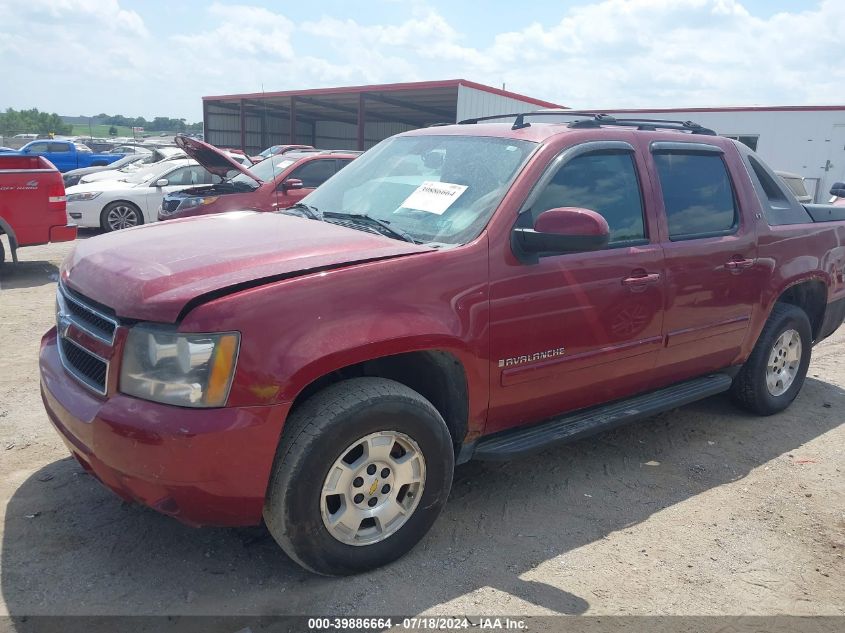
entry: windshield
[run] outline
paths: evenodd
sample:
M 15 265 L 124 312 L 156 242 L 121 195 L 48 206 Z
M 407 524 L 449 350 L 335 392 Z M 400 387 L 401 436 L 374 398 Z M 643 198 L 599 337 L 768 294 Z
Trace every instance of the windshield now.
M 271 181 L 284 170 L 296 161 L 288 159 L 283 160 L 271 159 L 266 159 L 254 165 L 248 165 L 249 171 L 264 182 Z M 257 181 L 244 173 L 239 173 L 228 182 L 246 184 L 255 187 L 259 186 Z
M 271 146 L 260 153 L 259 156 L 266 158 L 276 153 L 279 147 L 280 146 Z
M 406 233 L 416 241 L 450 244 L 462 244 L 475 238 L 486 225 L 517 173 L 537 145 L 532 142 L 494 137 L 437 135 L 392 137 L 382 142 L 346 167 L 303 200 L 325 213 L 365 214 L 389 224 L 391 228 Z

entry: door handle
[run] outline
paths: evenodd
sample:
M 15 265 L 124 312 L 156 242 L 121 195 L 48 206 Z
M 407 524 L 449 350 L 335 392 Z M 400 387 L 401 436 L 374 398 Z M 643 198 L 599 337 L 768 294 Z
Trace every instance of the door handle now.
M 752 259 L 745 259 L 741 258 L 739 259 L 733 259 L 729 261 L 725 264 L 726 269 L 733 273 L 738 273 L 753 266 L 755 261 Z
M 660 280 L 660 273 L 648 273 L 627 277 L 621 280 L 623 285 L 633 290 L 643 290 L 646 286 L 658 283 Z

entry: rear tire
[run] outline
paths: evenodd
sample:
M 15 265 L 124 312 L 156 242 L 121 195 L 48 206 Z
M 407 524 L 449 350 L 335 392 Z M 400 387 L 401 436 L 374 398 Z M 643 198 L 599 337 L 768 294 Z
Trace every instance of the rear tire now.
M 378 378 L 356 378 L 329 386 L 306 401 L 288 418 L 277 453 L 264 508 L 264 517 L 270 533 L 288 555 L 307 570 L 324 575 L 347 575 L 365 571 L 390 563 L 412 549 L 431 527 L 446 502 L 452 483 L 454 455 L 450 433 L 438 411 L 422 395 L 395 381 Z
M 142 225 L 144 222 L 143 216 L 140 210 L 135 204 L 124 201 L 114 201 L 105 206 L 101 213 L 101 228 L 105 231 L 109 232 Z
M 5 259 L 5 250 L 4 245 L 2 239 L 2 234 L 0 234 L 0 267 L 2 267 L 4 263 Z
M 771 415 L 787 408 L 795 398 L 803 385 L 811 358 L 812 330 L 807 313 L 792 304 L 776 303 L 749 358 L 733 381 L 731 394 L 735 402 L 744 409 L 760 415 Z

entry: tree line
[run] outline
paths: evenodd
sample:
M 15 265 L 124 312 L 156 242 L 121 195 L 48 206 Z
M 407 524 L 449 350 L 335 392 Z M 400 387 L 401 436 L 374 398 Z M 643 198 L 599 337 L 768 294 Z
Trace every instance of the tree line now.
M 155 117 L 154 119 L 148 120 L 143 117 L 127 117 L 123 115 L 109 115 L 105 113 L 100 113 L 95 118 L 101 123 L 115 126 L 140 127 L 151 130 L 160 131 L 187 132 L 202 131 L 202 122 L 188 124 L 184 118 Z
M 73 124 L 65 123 L 58 114 L 42 112 L 35 108 L 27 110 L 16 110 L 8 107 L 4 112 L 0 112 L 0 135 L 9 136 L 20 133 L 33 133 L 41 135 L 47 135 L 51 133 L 58 135 L 70 135 L 73 130 Z M 128 117 L 121 115 L 110 115 L 102 113 L 92 118 L 96 124 L 105 124 L 113 126 L 142 127 L 146 130 L 180 132 L 201 132 L 203 128 L 202 122 L 188 124 L 184 118 L 155 117 L 151 120 L 147 120 L 143 117 Z
M 40 112 L 37 108 L 17 111 L 8 107 L 5 112 L 0 112 L 0 135 L 7 136 L 22 133 L 33 133 L 44 135 L 51 133 L 62 135 L 72 134 L 72 125 L 63 122 L 60 116 L 54 113 Z

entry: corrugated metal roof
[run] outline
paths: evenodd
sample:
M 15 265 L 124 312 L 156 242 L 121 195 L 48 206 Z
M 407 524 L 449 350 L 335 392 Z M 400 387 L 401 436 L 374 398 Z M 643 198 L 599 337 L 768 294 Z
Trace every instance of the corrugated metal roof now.
M 463 79 L 451 79 L 435 81 L 382 84 L 296 90 L 207 96 L 202 97 L 204 101 L 237 101 L 241 99 L 257 100 L 284 97 L 311 97 L 315 96 L 356 95 L 363 92 L 370 93 L 386 93 L 412 91 L 423 91 L 452 88 L 456 89 L 460 85 L 511 98 L 542 107 L 560 108 L 565 106 L 471 81 Z

